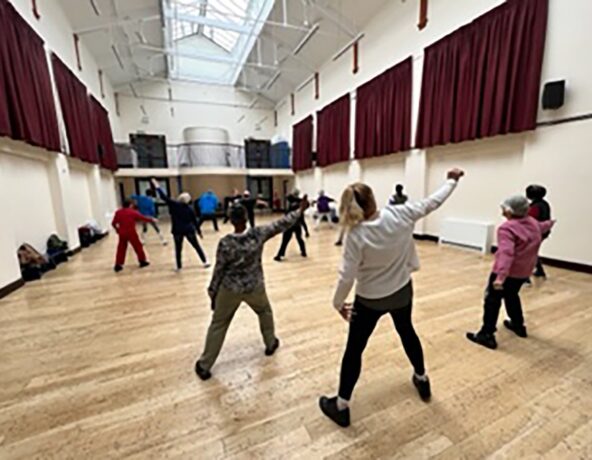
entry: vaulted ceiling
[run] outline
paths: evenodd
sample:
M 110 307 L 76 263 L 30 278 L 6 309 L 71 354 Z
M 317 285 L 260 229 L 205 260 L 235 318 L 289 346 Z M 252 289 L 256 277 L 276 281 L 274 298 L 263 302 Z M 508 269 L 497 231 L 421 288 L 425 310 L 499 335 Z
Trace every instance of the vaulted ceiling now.
M 357 37 L 363 27 L 388 0 L 92 0 L 60 0 L 76 32 L 95 57 L 99 65 L 116 88 L 128 87 L 139 82 L 176 80 L 235 86 L 273 101 L 278 101 L 306 80 L 337 52 Z

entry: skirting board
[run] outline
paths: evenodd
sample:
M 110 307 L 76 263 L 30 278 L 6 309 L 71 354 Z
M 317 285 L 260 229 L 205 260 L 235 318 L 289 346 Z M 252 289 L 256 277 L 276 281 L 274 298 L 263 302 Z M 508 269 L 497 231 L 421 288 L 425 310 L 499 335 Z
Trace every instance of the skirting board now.
M 592 265 L 583 264 L 574 262 L 565 261 L 563 260 L 545 257 L 541 257 L 541 261 L 545 264 L 549 266 L 560 268 L 583 273 L 592 274 Z M 429 241 L 438 243 L 439 239 L 437 236 L 426 234 L 414 234 L 414 239 L 421 241 Z M 494 253 L 497 251 L 497 247 L 492 245 L 491 252 Z
M 1 288 L 0 289 L 0 299 L 1 299 L 7 296 L 21 287 L 25 284 L 25 281 L 21 278 Z

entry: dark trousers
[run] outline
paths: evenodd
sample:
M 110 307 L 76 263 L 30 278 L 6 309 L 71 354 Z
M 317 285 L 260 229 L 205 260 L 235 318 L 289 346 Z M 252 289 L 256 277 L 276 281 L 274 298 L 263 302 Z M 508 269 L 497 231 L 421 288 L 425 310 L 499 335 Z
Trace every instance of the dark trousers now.
M 284 257 L 288 246 L 293 236 L 295 236 L 299 246 L 302 255 L 305 256 L 306 254 L 306 248 L 305 243 L 302 237 L 302 229 L 300 224 L 296 224 L 284 232 L 282 237 L 282 241 L 277 257 Z
M 304 232 L 307 237 L 309 237 L 309 232 L 305 217 L 303 214 L 300 220 L 300 223 Z
M 543 266 L 540 258 L 537 258 L 537 261 L 535 270 L 534 275 L 538 277 L 546 277 L 546 273 Z
M 520 327 L 524 326 L 524 320 L 519 292 L 524 283 L 528 280 L 525 279 L 507 278 L 503 285 L 503 290 L 494 290 L 493 283 L 497 277 L 496 273 L 492 273 L 489 278 L 488 285 L 485 292 L 484 305 L 483 325 L 480 332 L 487 334 L 494 334 L 497 330 L 496 326 L 503 299 L 507 313 L 514 326 Z
M 150 222 L 149 224 L 151 225 L 158 234 L 160 234 L 160 230 L 158 224 L 155 222 Z M 143 222 L 142 225 L 143 233 L 147 233 L 148 228 L 148 224 L 147 222 Z
M 247 215 L 249 223 L 251 228 L 255 228 L 255 215 L 254 210 L 249 210 L 251 209 L 247 210 Z
M 361 372 L 362 362 L 362 356 L 368 341 L 374 330 L 379 319 L 386 313 L 391 315 L 397 332 L 401 339 L 405 352 L 418 375 L 423 375 L 425 371 L 422 346 L 412 324 L 412 302 L 407 307 L 389 311 L 378 311 L 363 306 L 358 300 L 354 304 L 354 314 L 350 323 L 346 349 L 343 357 L 340 377 L 339 396 L 346 400 L 350 400 L 354 389 Z
M 206 263 L 207 259 L 198 241 L 195 233 L 188 233 L 186 234 L 177 234 L 173 235 L 174 237 L 175 250 L 176 260 L 176 264 L 178 269 L 182 268 L 182 258 L 183 240 L 186 238 L 193 247 L 198 255 L 202 263 Z
M 214 214 L 202 214 L 199 219 L 199 230 L 201 233 L 201 226 L 203 222 L 208 221 L 212 221 L 213 223 L 213 227 L 216 232 L 219 231 L 217 216 Z

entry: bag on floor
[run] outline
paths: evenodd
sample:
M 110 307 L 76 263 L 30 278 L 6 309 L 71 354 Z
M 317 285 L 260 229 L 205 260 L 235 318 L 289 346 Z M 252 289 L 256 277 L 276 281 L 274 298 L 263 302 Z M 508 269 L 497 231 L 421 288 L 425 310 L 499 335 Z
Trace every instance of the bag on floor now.
M 17 254 L 21 271 L 21 275 L 25 281 L 30 281 L 40 279 L 43 273 L 47 271 L 55 268 L 55 265 L 28 243 L 24 243 L 17 249 Z

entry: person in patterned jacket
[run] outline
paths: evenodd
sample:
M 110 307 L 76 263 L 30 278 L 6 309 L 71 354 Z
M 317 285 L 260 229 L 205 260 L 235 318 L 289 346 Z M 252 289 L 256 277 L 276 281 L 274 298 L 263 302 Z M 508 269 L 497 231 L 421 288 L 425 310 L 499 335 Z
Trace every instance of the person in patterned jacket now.
M 303 212 L 310 206 L 305 195 L 298 209 L 271 224 L 247 229 L 247 211 L 241 203 L 233 204 L 229 210 L 230 220 L 234 227 L 234 232 L 222 238 L 218 245 L 214 272 L 208 290 L 212 304 L 213 314 L 206 338 L 205 349 L 195 365 L 196 374 L 204 381 L 211 377 L 210 369 L 214 364 L 222 347 L 227 330 L 237 309 L 243 301 L 249 305 L 258 316 L 267 356 L 273 355 L 279 346 L 279 341 L 275 335 L 274 321 L 271 306 L 266 293 L 262 263 L 263 246 L 268 240 L 292 227 L 302 217 Z

